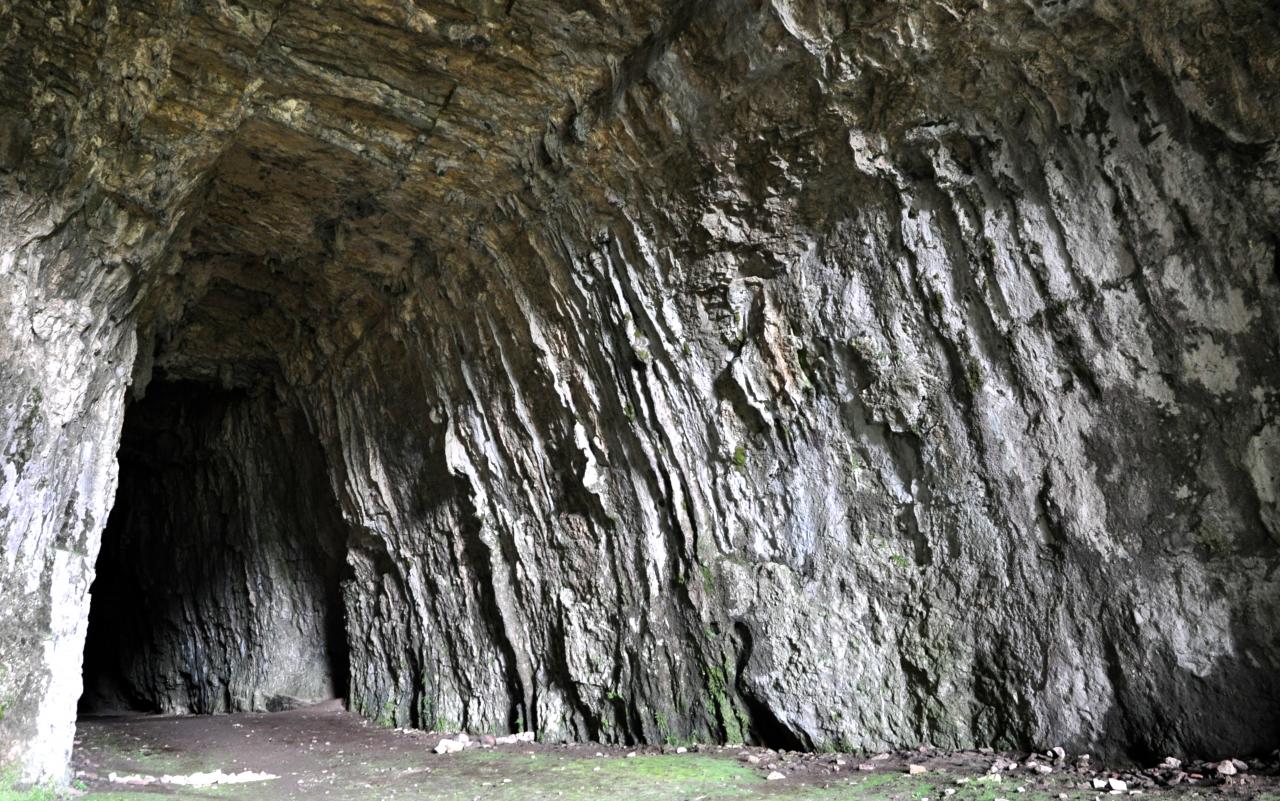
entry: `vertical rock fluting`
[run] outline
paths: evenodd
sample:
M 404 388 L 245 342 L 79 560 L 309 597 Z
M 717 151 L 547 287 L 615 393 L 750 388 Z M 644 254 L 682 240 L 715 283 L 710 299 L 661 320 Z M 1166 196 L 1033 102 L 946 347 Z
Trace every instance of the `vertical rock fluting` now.
M 134 709 L 171 713 L 276 710 L 344 694 L 347 666 L 339 584 L 344 574 L 346 533 L 326 478 L 322 455 L 297 412 L 281 408 L 270 394 L 227 393 L 205 385 L 152 383 L 146 398 L 129 409 L 120 448 L 121 480 L 98 560 L 86 649 L 84 709 L 95 711 Z
M 154 362 L 170 375 L 237 387 L 267 385 L 314 430 L 351 541 L 347 606 L 352 706 L 386 723 L 482 729 L 534 726 L 546 737 L 639 741 L 748 738 L 791 747 L 877 747 L 892 743 L 1064 745 L 1130 755 L 1261 750 L 1280 740 L 1279 438 L 1276 419 L 1280 209 L 1280 22 L 1261 3 L 792 2 L 432 4 L 411 8 L 368 2 L 170 9 L 164 2 L 42 26 L 31 47 L 66 68 L 48 79 L 6 60 L 4 108 L 42 111 L 4 129 L 28 157 L 7 161 L 4 272 L 7 431 L 5 598 L 18 575 L 28 588 L 0 631 L 57 644 L 20 662 L 0 635 L 0 700 L 11 699 L 0 742 L 36 776 L 56 773 L 70 718 L 49 688 L 73 686 L 63 658 L 83 631 L 83 591 L 112 489 L 110 458 L 131 370 L 139 393 Z M 50 407 L 60 370 L 84 386 Z M 76 95 L 124 74 L 133 90 Z M 8 11 L 9 41 L 35 20 Z M 57 545 L 71 531 L 85 553 Z

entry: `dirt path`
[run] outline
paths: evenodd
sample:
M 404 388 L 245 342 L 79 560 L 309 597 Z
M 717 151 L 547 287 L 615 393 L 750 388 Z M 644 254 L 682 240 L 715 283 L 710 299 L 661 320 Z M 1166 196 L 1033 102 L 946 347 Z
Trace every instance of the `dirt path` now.
M 776 799 L 780 801 L 921 801 L 964 801 L 1092 799 L 1111 794 L 1093 788 L 1094 778 L 1110 776 L 1022 755 L 1008 755 L 999 774 L 988 773 L 1001 756 L 981 753 L 902 752 L 883 756 L 780 754 L 762 749 L 707 747 L 677 754 L 675 747 L 630 750 L 592 745 L 563 746 L 532 744 L 473 746 L 459 753 L 439 755 L 432 752 L 442 735 L 384 729 L 363 722 L 334 703 L 289 712 L 201 717 L 130 717 L 85 719 L 80 724 L 74 764 L 85 801 L 154 801 L 158 798 L 284 801 L 288 799 L 506 801 L 544 798 L 559 801 L 731 801 L 735 799 Z M 1222 782 L 1169 789 L 1143 785 L 1142 774 L 1113 774 L 1128 785 L 1148 799 L 1262 799 L 1280 801 L 1280 780 L 1254 770 Z M 187 776 L 218 769 L 225 774 L 268 773 L 279 778 L 249 783 L 200 788 L 120 783 L 120 777 Z M 925 772 L 910 774 L 909 764 L 919 764 Z

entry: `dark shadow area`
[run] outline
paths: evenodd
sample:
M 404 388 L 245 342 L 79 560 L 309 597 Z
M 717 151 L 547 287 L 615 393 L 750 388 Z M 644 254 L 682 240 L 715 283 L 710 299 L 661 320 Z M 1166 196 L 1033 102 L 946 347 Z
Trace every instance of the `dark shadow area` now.
M 157 382 L 127 409 L 119 453 L 120 475 L 116 500 L 104 533 L 92 595 L 84 664 L 83 715 L 122 711 L 208 713 L 253 710 L 276 711 L 334 697 L 347 698 L 349 673 L 347 638 L 341 583 L 347 576 L 347 531 L 329 483 L 323 451 L 299 411 L 284 406 L 274 394 L 224 390 L 197 382 Z
M 747 667 L 754 649 L 754 638 L 749 626 L 739 621 L 734 625 L 734 637 L 738 652 L 738 659 L 736 669 L 735 690 L 745 707 L 749 717 L 746 734 L 748 743 L 775 749 L 793 751 L 813 751 L 813 744 L 782 721 L 765 702 L 758 698 L 745 678 Z

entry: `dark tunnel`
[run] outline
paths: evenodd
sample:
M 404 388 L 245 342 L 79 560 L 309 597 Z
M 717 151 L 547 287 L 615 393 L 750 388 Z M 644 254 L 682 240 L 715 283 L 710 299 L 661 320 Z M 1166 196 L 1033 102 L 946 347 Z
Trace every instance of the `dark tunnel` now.
M 347 694 L 348 664 L 341 585 L 345 575 L 346 530 L 325 471 L 323 451 L 299 412 L 281 403 L 273 393 L 223 389 L 187 381 L 157 381 L 126 412 L 119 454 L 119 486 L 96 566 L 85 654 L 82 715 L 123 712 L 205 713 L 281 709 Z

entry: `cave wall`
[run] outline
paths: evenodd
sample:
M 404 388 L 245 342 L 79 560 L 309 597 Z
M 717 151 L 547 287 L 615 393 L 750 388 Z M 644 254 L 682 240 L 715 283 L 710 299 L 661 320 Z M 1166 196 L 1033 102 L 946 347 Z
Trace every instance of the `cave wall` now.
M 322 453 L 299 414 L 268 393 L 229 392 L 196 383 L 151 383 L 146 397 L 129 407 L 119 453 L 120 482 L 96 567 L 86 647 L 83 712 L 137 710 L 172 714 L 278 710 L 345 695 L 347 667 L 340 583 L 345 575 L 346 531 L 327 481 Z
M 348 592 L 352 707 L 385 723 L 484 730 L 533 725 L 545 737 L 637 742 L 692 737 L 818 747 L 1056 745 L 1127 756 L 1248 753 L 1280 740 L 1279 439 L 1276 419 L 1280 204 L 1277 12 L 1251 2 L 756 2 L 560 4 L 523 1 L 401 8 L 375 3 L 172 8 L 147 2 L 116 18 L 94 9 L 52 34 L 46 61 L 90 48 L 112 53 L 42 109 L 72 108 L 116 71 L 136 76 L 130 93 L 97 92 L 120 125 L 98 130 L 90 113 L 69 116 L 109 143 L 104 152 L 30 156 L 4 180 L 45 175 L 26 202 L 76 190 L 105 204 L 109 247 L 134 242 L 121 285 L 89 282 L 93 237 L 69 225 L 51 242 L 5 233 L 7 279 L 13 287 L 71 286 L 103 348 L 56 328 L 42 370 L 73 365 L 94 390 L 72 407 L 73 428 L 53 440 L 36 427 L 34 465 L 70 464 L 97 477 L 90 493 L 6 478 L 0 491 L 53 520 L 37 531 L 5 521 L 9 575 L 30 575 L 34 611 L 0 630 L 48 633 L 50 597 L 68 595 L 65 643 L 83 635 L 83 587 L 51 575 L 64 500 L 90 498 L 99 513 L 74 524 L 91 559 L 111 489 L 111 455 L 129 374 L 105 374 L 107 358 L 132 367 L 135 392 L 153 369 L 230 386 L 266 385 L 298 407 L 317 435 L 352 543 Z M 35 729 L 48 681 L 75 682 L 44 656 L 0 683 L 31 688 L 0 727 L 0 742 L 36 776 L 58 771 L 45 742 L 69 742 L 66 716 Z M 7 290 L 6 344 L 30 341 L 26 319 L 60 305 Z M 6 61 L 5 104 L 38 106 L 40 81 Z M 11 428 L 32 390 L 4 390 Z M 36 116 L 45 143 L 78 141 Z M 33 365 L 13 387 L 52 387 Z M 94 163 L 91 178 L 49 167 Z

